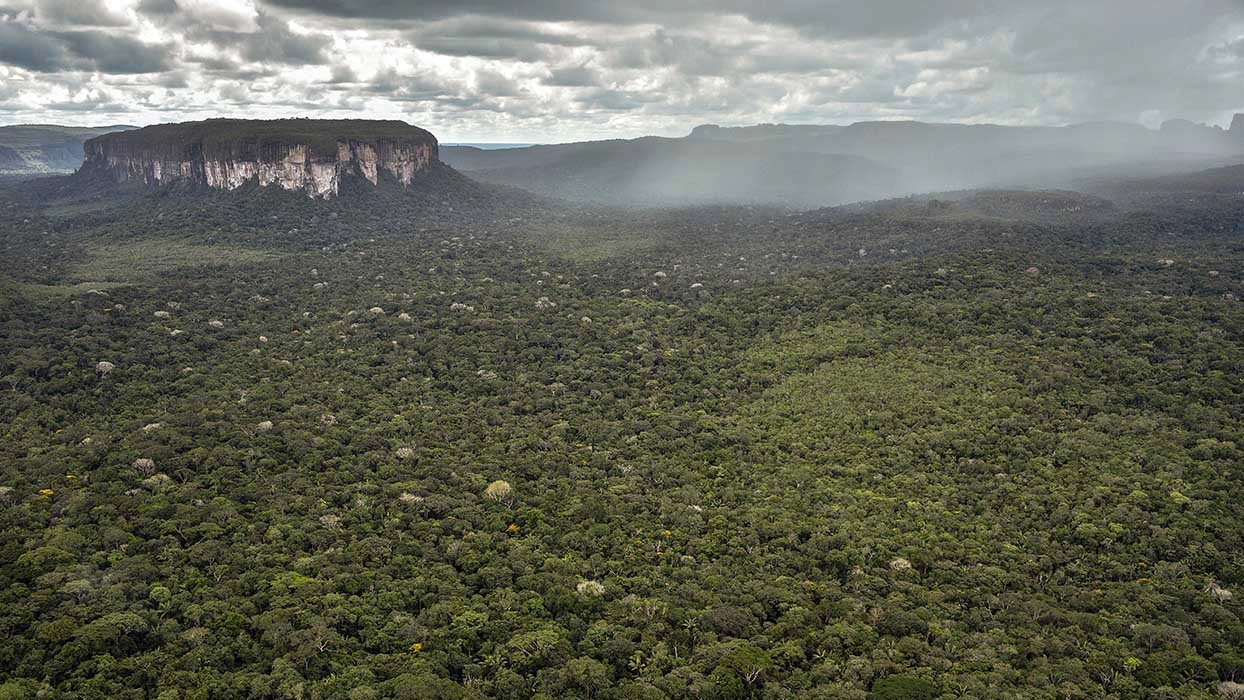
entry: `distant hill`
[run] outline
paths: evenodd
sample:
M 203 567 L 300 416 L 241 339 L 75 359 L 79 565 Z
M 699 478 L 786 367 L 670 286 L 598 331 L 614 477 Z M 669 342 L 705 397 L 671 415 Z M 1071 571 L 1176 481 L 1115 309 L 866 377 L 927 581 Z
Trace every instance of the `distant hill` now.
M 480 180 L 523 188 L 539 194 L 571 200 L 621 206 L 671 206 L 713 204 L 783 204 L 805 208 L 893 195 L 902 189 L 896 171 L 865 158 L 850 155 L 780 151 L 761 145 L 698 142 L 687 139 L 647 138 L 618 140 L 486 151 L 480 149 L 447 147 L 442 150 L 442 160 Z
M 911 192 L 1056 182 L 1063 176 L 1088 169 L 1130 167 L 1136 163 L 1171 162 L 1218 158 L 1244 152 L 1244 125 L 1230 131 L 1175 119 L 1157 130 L 1123 122 L 1095 122 L 1059 127 L 1028 127 L 910 122 L 861 122 L 842 127 L 774 125 L 734 128 L 725 128 L 708 125 L 695 128 L 687 139 L 725 143 L 763 144 L 776 150 L 849 154 L 865 157 L 899 170 Z
M 1067 188 L 1088 177 L 1115 177 L 1120 173 L 1171 174 L 1214 165 L 1244 153 L 1244 119 L 1228 130 L 1174 119 L 1156 130 L 1121 122 L 1096 122 L 1060 127 L 1022 127 L 912 122 L 862 122 L 843 126 L 769 124 L 732 128 L 702 124 L 684 138 L 643 138 L 491 150 L 459 147 L 443 148 L 442 159 L 476 177 L 568 199 L 616 204 L 779 203 L 812 207 L 905 194 L 990 187 Z
M 1171 192 L 1197 192 L 1240 195 L 1244 197 L 1244 163 L 1225 167 L 1213 168 L 1190 173 L 1151 178 L 1142 178 L 1125 181 L 1121 186 L 1127 189 L 1138 191 Z
M 69 172 L 79 167 L 84 158 L 83 143 L 88 139 L 104 134 L 138 128 L 130 125 L 115 125 L 96 127 L 76 127 L 53 125 L 31 124 L 25 125 L 0 126 L 0 175 L 12 175 Z

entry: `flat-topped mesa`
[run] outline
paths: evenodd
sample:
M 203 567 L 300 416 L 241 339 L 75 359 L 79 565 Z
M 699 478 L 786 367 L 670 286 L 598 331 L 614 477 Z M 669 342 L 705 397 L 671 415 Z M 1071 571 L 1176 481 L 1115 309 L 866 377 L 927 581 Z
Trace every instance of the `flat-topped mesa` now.
M 387 180 L 409 186 L 417 175 L 439 161 L 437 139 L 429 132 L 400 121 L 292 119 L 278 120 L 211 119 L 205 121 L 158 125 L 100 136 L 84 142 L 85 159 L 80 173 L 102 173 L 116 181 L 141 181 L 149 185 L 186 183 L 231 190 L 253 181 L 262 187 L 274 185 L 322 198 L 337 196 L 343 179 L 357 175 L 375 185 Z

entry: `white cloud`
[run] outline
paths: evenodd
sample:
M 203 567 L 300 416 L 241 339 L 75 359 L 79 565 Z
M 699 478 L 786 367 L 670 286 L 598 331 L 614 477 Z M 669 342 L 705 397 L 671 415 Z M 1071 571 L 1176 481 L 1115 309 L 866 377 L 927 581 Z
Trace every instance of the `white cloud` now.
M 1109 118 L 1156 123 L 1172 116 L 1223 123 L 1244 104 L 1244 9 L 1235 0 L 1188 0 L 1178 3 L 1119 0 L 897 0 L 776 3 L 636 0 L 625 5 L 603 0 L 466 0 L 454 3 L 406 3 L 392 0 L 117 0 L 0 0 L 0 35 L 22 41 L 0 49 L 0 73 L 9 89 L 0 104 L 0 121 L 145 122 L 218 116 L 397 116 L 430 129 L 446 140 L 549 141 L 647 134 L 682 134 L 698 123 L 825 122 L 904 118 L 944 121 L 1056 124 Z M 140 42 L 107 41 L 83 31 L 110 32 Z

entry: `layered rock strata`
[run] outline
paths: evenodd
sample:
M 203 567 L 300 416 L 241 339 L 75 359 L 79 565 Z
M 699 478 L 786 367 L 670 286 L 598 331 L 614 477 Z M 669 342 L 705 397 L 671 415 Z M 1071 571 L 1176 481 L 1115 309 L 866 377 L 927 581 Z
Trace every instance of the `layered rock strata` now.
M 85 142 L 83 171 L 102 173 L 117 181 L 140 181 L 149 185 L 187 183 L 229 190 L 254 182 L 261 187 L 275 186 L 321 198 L 336 197 L 345 178 L 359 177 L 375 185 L 390 182 L 406 186 L 438 160 L 438 143 L 431 133 L 399 121 L 317 120 L 298 119 L 269 121 L 221 120 L 161 125 L 101 136 Z

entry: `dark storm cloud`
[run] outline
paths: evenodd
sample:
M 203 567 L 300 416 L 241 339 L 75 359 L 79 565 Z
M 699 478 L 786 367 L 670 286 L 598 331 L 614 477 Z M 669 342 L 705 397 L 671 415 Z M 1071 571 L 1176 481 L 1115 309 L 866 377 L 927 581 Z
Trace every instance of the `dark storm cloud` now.
M 103 4 L 78 0 L 40 0 L 34 7 L 34 16 L 41 21 L 73 25 L 103 27 L 118 27 L 125 26 L 129 20 L 121 13 L 115 12 Z
M 475 16 L 465 16 L 423 23 L 406 31 L 405 36 L 416 48 L 452 56 L 466 56 L 534 62 L 547 60 L 560 48 L 589 45 L 590 39 L 564 31 L 551 31 L 547 26 L 527 22 Z
M 633 0 L 624 3 L 611 0 L 443 0 L 431 2 L 396 0 L 264 0 L 267 5 L 309 14 L 363 20 L 426 22 L 465 17 L 550 22 L 596 22 L 618 24 L 656 24 L 677 23 L 696 16 L 736 14 L 758 22 L 801 28 L 822 35 L 846 37 L 906 37 L 946 26 L 999 17 L 1009 13 L 1008 8 L 1033 7 L 1051 4 L 1051 0 L 1007 0 L 1006 4 L 990 0 L 789 0 L 783 2 L 746 0 Z M 1161 0 L 1141 0 L 1140 7 L 1157 6 Z M 1089 5 L 1103 0 L 1082 0 Z M 1128 3 L 1113 2 L 1116 8 Z
M 903 38 L 954 25 L 963 25 L 979 19 L 997 18 L 1008 13 L 1009 8 L 1051 0 L 1007 0 L 1003 3 L 987 0 L 873 0 L 864 3 L 851 0 L 804 0 L 781 3 L 751 3 L 740 0 L 729 0 L 724 8 L 758 21 L 796 27 L 822 35 L 842 37 L 874 37 Z
M 257 10 L 248 18 L 245 13 L 230 13 L 223 11 L 229 6 L 209 3 L 193 3 L 189 0 L 142 0 L 135 9 L 168 33 L 180 32 L 183 40 L 193 42 L 208 42 L 220 53 L 234 53 L 241 62 L 301 65 L 323 64 L 327 62 L 325 51 L 333 41 L 330 36 L 318 32 L 296 33 L 290 30 L 289 22 Z M 206 57 L 199 54 L 190 58 L 197 63 L 209 63 L 215 66 L 238 63 L 220 56 Z
M 195 55 L 186 58 L 186 62 L 193 64 L 201 70 L 226 75 L 231 74 L 236 77 L 241 70 L 237 61 L 226 55 Z
M 165 16 L 175 14 L 178 9 L 176 0 L 140 0 L 136 8 L 139 13 L 151 16 Z
M 415 39 L 434 37 L 442 37 L 466 40 L 473 39 L 505 39 L 542 45 L 575 46 L 587 45 L 592 41 L 585 37 L 565 30 L 553 31 L 548 24 L 527 22 L 470 15 L 423 23 L 410 32 L 410 36 Z
M 321 34 L 296 34 L 291 32 L 286 22 L 260 13 L 256 18 L 258 32 L 210 32 L 205 35 L 214 43 L 223 48 L 236 47 L 244 61 L 293 65 L 322 64 L 326 60 L 324 52 L 331 42 L 330 38 Z
M 727 75 L 739 73 L 751 50 L 758 47 L 759 41 L 750 39 L 738 40 L 728 43 L 702 36 L 680 36 L 672 34 L 663 29 L 658 29 L 639 39 L 622 42 L 609 50 L 611 63 L 619 67 L 634 68 L 674 67 L 686 75 Z
M 549 21 L 600 20 L 617 20 L 653 9 L 660 3 L 636 2 L 631 3 L 569 0 L 538 0 L 529 2 L 504 0 L 468 0 L 458 1 L 408 2 L 404 0 L 269 0 L 268 5 L 317 14 L 355 19 L 434 21 L 454 17 L 471 15 Z
M 357 82 L 359 79 L 358 75 L 347 65 L 338 64 L 333 66 L 329 82 L 333 84 L 347 84 Z
M 478 94 L 500 97 L 514 96 L 522 93 L 520 87 L 516 81 L 510 79 L 499 73 L 491 71 L 481 71 L 476 73 L 474 86 Z
M 496 37 L 461 37 L 428 35 L 416 38 L 413 43 L 416 48 L 451 56 L 470 56 L 497 59 L 506 59 L 527 62 L 535 62 L 543 60 L 548 57 L 548 52 L 540 46 L 524 40 Z
M 151 45 L 103 31 L 74 31 L 57 33 L 49 35 L 62 41 L 71 53 L 84 61 L 94 70 L 115 74 L 152 73 L 163 71 L 170 66 L 169 46 Z
M 107 32 L 90 30 L 72 31 L 40 32 L 18 22 L 0 21 L 0 62 L 40 72 L 51 72 L 71 70 L 98 71 L 115 74 L 158 73 L 168 67 L 168 47 L 147 44 Z
M 959 18 L 979 16 L 998 11 L 998 3 L 985 0 L 872 0 L 796 0 L 785 2 L 756 2 L 752 0 L 687 1 L 639 0 L 620 2 L 609 0 L 445 0 L 430 2 L 407 2 L 403 0 L 267 0 L 266 4 L 303 12 L 351 19 L 429 21 L 464 16 L 488 17 L 549 22 L 580 21 L 614 23 L 656 23 L 704 14 L 737 14 L 759 21 L 815 29 L 820 32 L 837 35 L 901 36 L 926 30 Z
M 570 87 L 585 87 L 598 85 L 600 78 L 599 74 L 591 68 L 582 66 L 569 66 L 551 70 L 549 78 L 544 81 L 546 85 Z
M 445 83 L 426 76 L 400 74 L 395 69 L 388 69 L 378 74 L 365 88 L 368 93 L 394 100 L 406 102 L 419 102 L 432 101 L 445 96 L 451 92 Z
M 14 22 L 0 21 L 0 63 L 36 71 L 48 72 L 68 69 L 72 59 L 66 47 L 52 37 L 29 29 L 25 25 Z
M 158 86 L 171 89 L 184 88 L 188 88 L 190 84 L 185 72 L 181 71 L 162 73 L 153 83 Z

